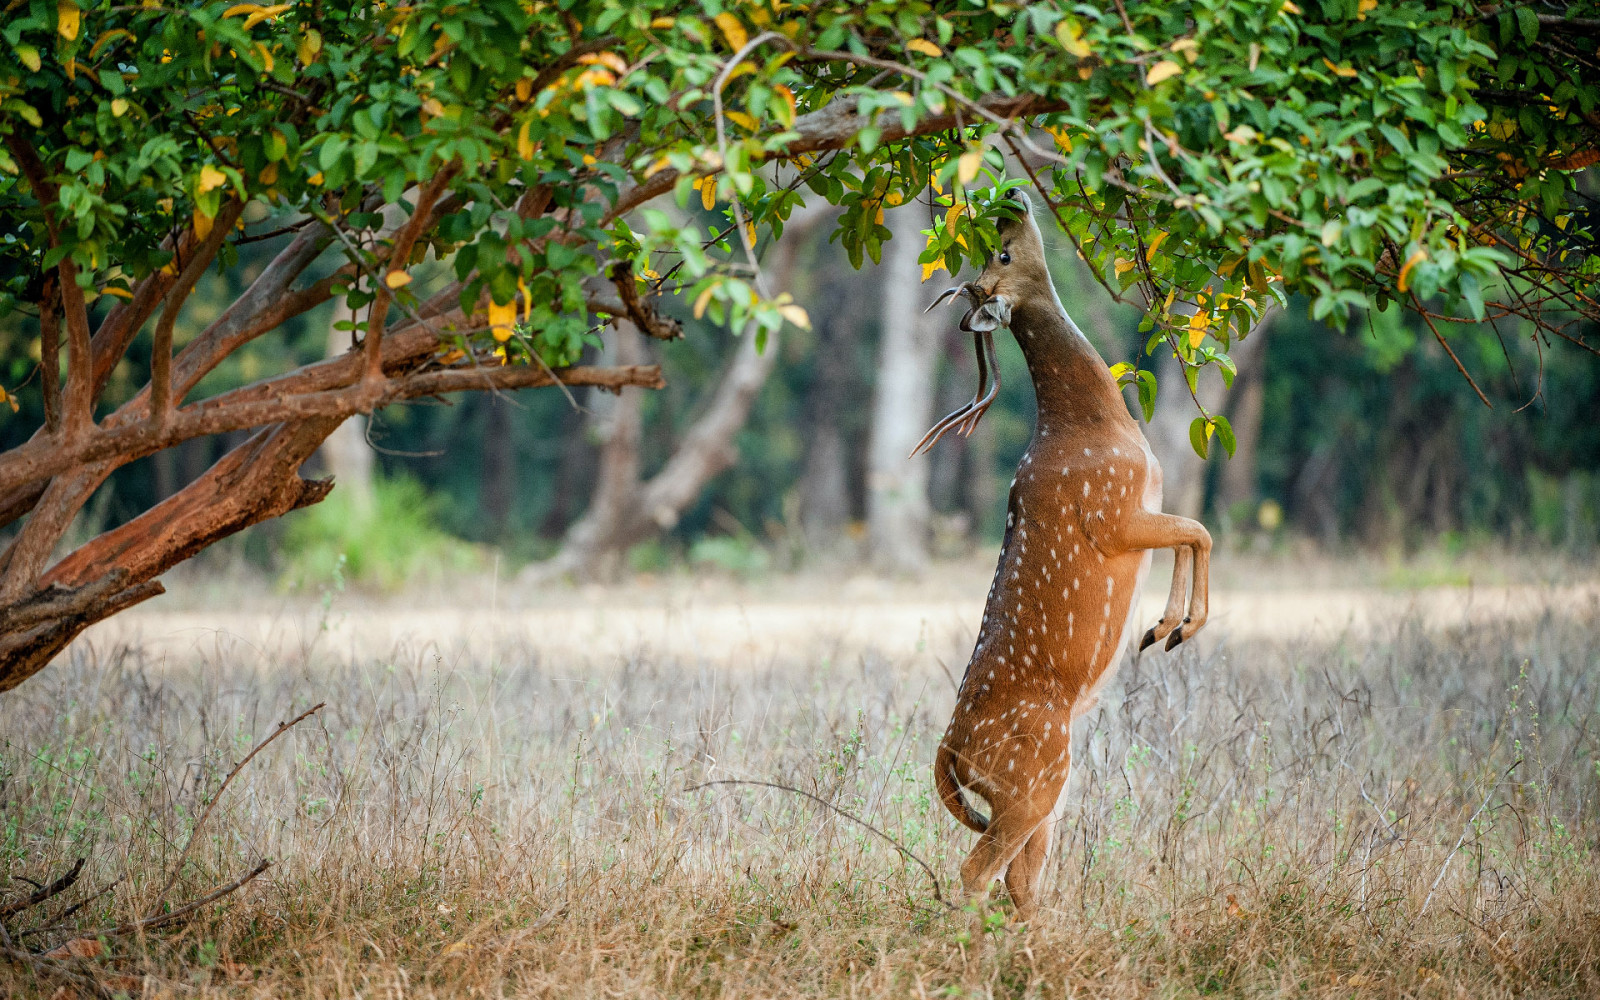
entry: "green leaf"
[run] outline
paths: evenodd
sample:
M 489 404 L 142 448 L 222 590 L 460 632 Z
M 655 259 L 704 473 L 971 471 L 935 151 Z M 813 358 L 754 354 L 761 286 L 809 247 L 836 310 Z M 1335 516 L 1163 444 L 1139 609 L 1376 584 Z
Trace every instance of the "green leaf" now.
M 1207 422 L 1204 417 L 1195 417 L 1190 426 L 1189 436 L 1193 451 L 1203 459 L 1208 458 L 1208 445 Z
M 1236 448 L 1236 437 L 1226 416 L 1218 415 L 1213 418 L 1215 434 L 1230 459 L 1234 456 Z
M 1536 13 L 1529 6 L 1519 6 L 1515 12 L 1519 28 L 1524 41 L 1530 45 L 1534 43 L 1539 33 L 1539 24 Z

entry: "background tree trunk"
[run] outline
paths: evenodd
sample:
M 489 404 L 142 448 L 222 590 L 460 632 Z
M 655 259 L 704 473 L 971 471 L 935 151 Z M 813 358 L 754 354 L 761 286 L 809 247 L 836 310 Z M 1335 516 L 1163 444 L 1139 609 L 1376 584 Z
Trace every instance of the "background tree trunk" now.
M 497 541 L 505 536 L 516 485 L 516 449 L 514 413 L 515 403 L 503 394 L 492 393 L 481 396 L 479 402 L 484 409 L 484 429 L 481 441 L 482 455 L 479 489 L 479 507 L 483 516 L 484 534 L 487 539 Z
M 374 481 L 374 453 L 366 439 L 369 416 L 358 414 L 348 418 L 331 433 L 318 451 L 318 458 L 353 511 L 359 516 L 370 516 L 375 506 Z M 337 328 L 340 322 L 360 321 L 360 317 L 339 298 L 335 302 L 327 336 L 326 357 L 336 358 L 351 350 L 353 339 L 351 330 Z
M 813 300 L 830 304 L 813 316 L 815 375 L 806 392 L 804 410 L 808 425 L 804 468 L 800 483 L 800 521 L 808 553 L 825 558 L 850 554 L 849 526 L 855 511 L 852 494 L 852 456 L 847 442 L 853 428 L 845 424 L 862 409 L 856 403 L 866 394 L 863 367 L 859 362 L 867 294 L 860 274 L 826 255 L 817 255 L 814 271 Z
M 612 403 L 603 427 L 599 474 L 587 511 L 569 530 L 557 556 L 524 570 L 524 579 L 537 580 L 561 576 L 588 578 L 617 571 L 628 548 L 676 526 L 684 510 L 697 498 L 708 482 L 738 459 L 734 441 L 778 357 L 780 338 L 776 331 L 768 336 L 764 350 L 758 350 L 755 331 L 746 329 L 705 411 L 697 418 L 659 472 L 642 483 L 640 448 L 643 432 L 639 393 L 627 389 Z M 826 216 L 822 208 L 802 208 L 787 222 L 784 239 L 773 245 L 763 268 L 775 289 L 791 285 L 798 250 L 808 233 Z M 618 364 L 626 364 L 645 348 L 633 326 L 619 322 L 612 338 Z
M 892 573 L 917 573 L 927 565 L 929 536 L 928 457 L 907 458 L 933 421 L 934 367 L 948 317 L 922 314 L 938 289 L 922 285 L 918 257 L 924 244 L 919 231 L 926 226 L 926 208 L 908 204 L 886 213 L 893 236 L 884 250 L 880 348 L 867 476 L 867 517 L 871 557 L 876 567 Z
M 1167 350 L 1162 350 L 1156 367 L 1159 386 L 1156 413 L 1145 429 L 1151 448 L 1163 471 L 1165 512 L 1201 520 L 1205 504 L 1207 462 L 1194 452 L 1189 436 L 1190 425 L 1199 414 L 1190 395 L 1179 361 Z M 1241 370 L 1255 371 L 1264 350 L 1272 320 L 1268 318 L 1256 326 L 1249 335 L 1233 344 L 1229 353 Z M 1207 411 L 1214 414 L 1221 412 L 1228 393 L 1214 365 L 1201 372 L 1195 394 Z M 1212 453 L 1216 461 L 1229 461 L 1218 445 Z

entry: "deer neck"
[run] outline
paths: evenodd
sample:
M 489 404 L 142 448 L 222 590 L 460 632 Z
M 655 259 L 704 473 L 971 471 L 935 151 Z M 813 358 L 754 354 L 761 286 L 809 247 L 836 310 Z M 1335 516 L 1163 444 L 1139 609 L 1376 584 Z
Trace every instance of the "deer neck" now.
M 1067 314 L 1053 291 L 1049 298 L 1014 307 L 1010 327 L 1025 357 L 1036 393 L 1039 427 L 1052 431 L 1102 424 L 1133 424 L 1116 383 L 1100 355 Z

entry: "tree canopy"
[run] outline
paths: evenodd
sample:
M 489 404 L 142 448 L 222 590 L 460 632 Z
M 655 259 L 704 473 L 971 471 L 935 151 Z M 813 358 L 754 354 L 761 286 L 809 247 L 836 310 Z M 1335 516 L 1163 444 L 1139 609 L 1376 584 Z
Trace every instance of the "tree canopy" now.
M 343 417 L 405 399 L 465 389 L 565 384 L 657 385 L 656 370 L 570 368 L 612 319 L 665 339 L 680 333 L 662 302 L 760 335 L 807 314 L 761 279 L 759 253 L 809 191 L 842 209 L 835 238 L 853 264 L 881 254 L 884 208 L 915 201 L 929 206 L 924 269 L 957 271 L 993 248 L 1001 193 L 1030 182 L 1110 293 L 1142 306 L 1153 349 L 1165 341 L 1191 378 L 1208 363 L 1232 373 L 1228 350 L 1272 304 L 1304 295 L 1315 317 L 1336 320 L 1398 304 L 1421 314 L 1448 352 L 1446 321 L 1519 320 L 1518 334 L 1584 341 L 1595 310 L 1589 196 L 1596 145 L 1595 5 L 1420 4 L 1382 0 L 1059 3 L 531 1 L 101 4 L 20 0 L 0 24 L 0 269 L 5 307 L 37 317 L 39 377 L 6 393 L 41 393 L 43 420 L 33 439 L 0 455 L 0 524 L 29 519 L 1 557 L 0 656 L 30 673 L 88 622 L 159 590 L 158 574 L 222 535 L 320 497 L 327 488 L 298 480 L 298 463 Z M 113 468 L 191 437 L 258 427 L 257 437 L 174 500 L 49 565 L 67 523 Z M 363 313 L 350 355 L 188 402 L 199 382 L 240 346 L 336 296 Z M 205 270 L 234 268 L 248 243 L 268 244 L 275 254 L 224 313 L 174 355 L 173 320 Z M 104 396 L 110 374 L 148 327 L 150 384 L 126 401 Z M 1227 422 L 1203 412 L 1192 434 L 1197 448 L 1232 443 Z M 686 222 L 664 199 L 723 210 L 711 232 Z M 174 512 L 205 509 L 206 517 L 174 529 Z M 1153 401 L 1150 374 L 1121 372 Z

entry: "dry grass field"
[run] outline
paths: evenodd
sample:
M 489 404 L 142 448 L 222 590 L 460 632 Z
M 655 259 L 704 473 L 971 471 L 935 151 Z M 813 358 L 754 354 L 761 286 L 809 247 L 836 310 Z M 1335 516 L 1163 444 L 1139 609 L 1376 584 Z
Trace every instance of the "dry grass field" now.
M 549 997 L 1592 997 L 1600 994 L 1600 600 L 1591 584 L 1407 591 L 1291 567 L 1221 569 L 1220 618 L 1196 647 L 1131 660 L 1076 731 L 1072 786 L 1040 918 L 1020 927 L 997 900 L 961 905 L 952 882 L 972 836 L 942 812 L 928 768 L 968 651 L 988 570 L 976 564 L 953 569 L 944 588 L 816 579 L 749 587 L 688 582 L 532 594 L 491 582 L 439 593 L 380 601 L 344 594 L 303 602 L 200 582 L 81 641 L 63 661 L 0 700 L 0 910 L 86 857 L 79 883 L 55 899 L 1 920 L 17 950 L 63 946 L 91 957 L 0 964 L 0 993 L 22 996 Z M 236 880 L 270 858 L 263 875 L 183 919 L 127 929 Z M 217 797 L 224 775 L 277 725 L 322 701 L 326 706 L 264 748 Z M 168 894 L 156 904 L 203 811 L 215 802 Z M 808 794 L 755 785 L 703 784 L 734 779 L 774 782 Z

